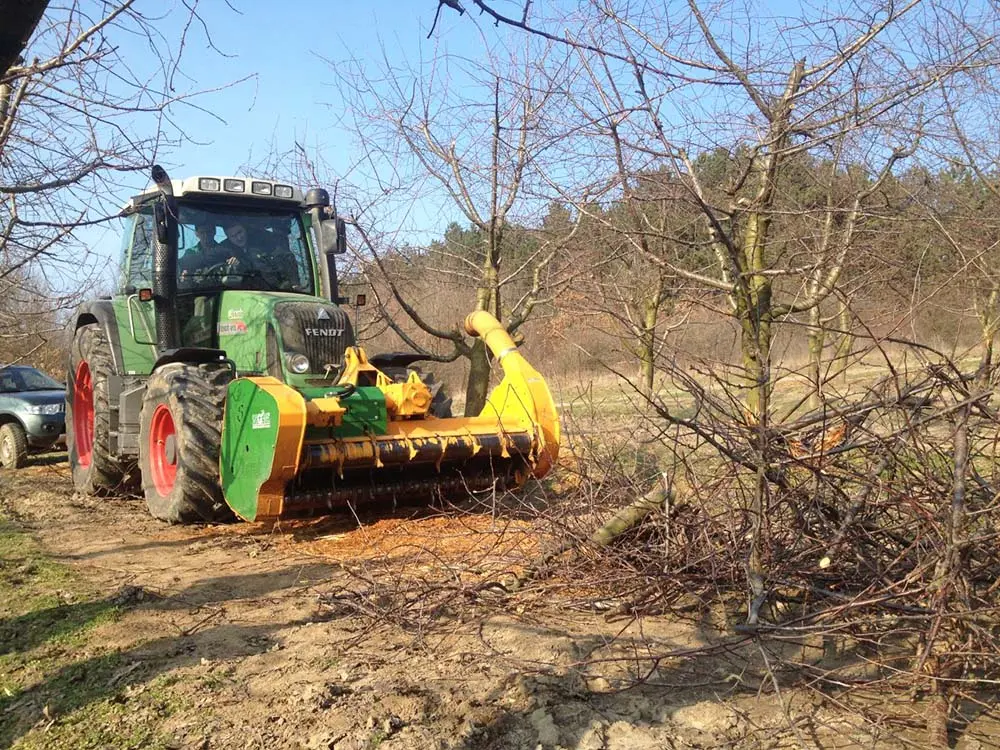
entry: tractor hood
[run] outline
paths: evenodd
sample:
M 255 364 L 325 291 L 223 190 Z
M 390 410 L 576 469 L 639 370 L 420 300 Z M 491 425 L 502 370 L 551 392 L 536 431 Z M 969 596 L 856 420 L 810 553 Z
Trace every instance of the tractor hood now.
M 232 290 L 221 294 L 216 326 L 219 348 L 224 349 L 240 371 L 268 374 L 290 383 L 330 377 L 342 366 L 345 349 L 354 344 L 354 333 L 347 312 L 328 300 L 307 295 L 272 292 L 251 292 Z

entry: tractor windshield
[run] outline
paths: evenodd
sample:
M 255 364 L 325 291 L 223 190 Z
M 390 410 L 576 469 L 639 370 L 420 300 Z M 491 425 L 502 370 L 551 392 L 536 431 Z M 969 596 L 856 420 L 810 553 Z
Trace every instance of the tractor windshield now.
M 298 212 L 278 209 L 262 210 L 237 209 L 229 206 L 179 203 L 178 263 L 178 290 L 182 292 L 232 288 L 265 291 L 314 292 L 313 268 L 303 224 Z

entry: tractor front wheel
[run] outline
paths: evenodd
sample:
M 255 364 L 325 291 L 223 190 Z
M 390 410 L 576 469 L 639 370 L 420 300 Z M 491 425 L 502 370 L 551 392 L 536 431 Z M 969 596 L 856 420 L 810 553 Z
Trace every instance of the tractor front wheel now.
M 111 452 L 110 439 L 111 435 L 108 378 L 114 372 L 110 344 L 98 324 L 92 322 L 77 329 L 71 347 L 67 380 L 66 419 L 66 440 L 74 486 L 78 491 L 88 494 L 108 495 L 122 489 L 126 472 L 119 460 Z
M 143 489 L 149 510 L 154 517 L 173 523 L 211 522 L 229 520 L 232 515 L 223 498 L 219 481 L 219 457 L 225 388 L 232 377 L 231 370 L 214 365 L 171 363 L 154 372 L 149 378 L 141 412 L 139 446 Z

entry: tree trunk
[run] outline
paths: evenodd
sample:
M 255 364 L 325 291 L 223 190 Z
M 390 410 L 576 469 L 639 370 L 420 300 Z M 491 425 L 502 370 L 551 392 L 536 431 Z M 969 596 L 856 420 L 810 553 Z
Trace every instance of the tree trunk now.
M 821 408 L 823 402 L 822 391 L 823 378 L 822 371 L 823 351 L 825 340 L 825 333 L 822 323 L 819 305 L 818 304 L 809 310 L 808 337 L 808 347 L 810 382 L 811 390 L 809 402 L 811 411 Z
M 651 295 L 644 300 L 642 325 L 638 337 L 638 352 L 640 363 L 639 371 L 640 385 L 643 394 L 647 399 L 652 398 L 655 368 L 654 366 L 657 322 L 661 296 L 660 284 Z
M 765 276 L 753 276 L 749 283 L 750 295 L 740 295 L 737 301 L 739 318 L 741 326 L 741 346 L 743 370 L 746 387 L 746 406 L 750 422 L 762 427 L 766 422 L 766 411 L 771 388 L 770 369 L 771 323 L 770 319 L 771 299 L 771 283 Z
M 928 700 L 929 704 L 926 714 L 925 722 L 927 733 L 927 747 L 939 750 L 947 750 L 951 747 L 948 729 L 950 711 L 948 698 L 943 694 L 940 681 L 933 680 L 934 689 Z
M 1000 288 L 993 287 L 985 300 L 977 305 L 979 318 L 982 353 L 976 374 L 976 382 L 984 386 L 988 383 L 992 366 L 994 348 L 997 332 L 1000 327 L 1000 314 L 997 310 Z
M 639 525 L 648 515 L 669 505 L 668 516 L 675 513 L 687 503 L 686 499 L 678 500 L 675 490 L 672 485 L 660 484 L 635 501 L 620 510 L 610 519 L 585 539 L 570 539 L 553 549 L 539 556 L 531 566 L 518 575 L 512 590 L 518 590 L 526 583 L 537 578 L 547 564 L 564 553 L 584 544 L 599 548 L 606 547 L 623 534 Z
M 967 542 L 967 528 L 966 487 L 969 468 L 969 422 L 971 407 L 967 404 L 957 414 L 953 448 L 953 480 L 952 501 L 944 520 L 946 544 L 937 563 L 928 591 L 933 594 L 932 605 L 938 616 L 937 623 L 945 623 L 962 608 L 959 592 L 966 588 L 962 583 L 966 570 L 964 550 Z M 961 660 L 969 657 L 951 653 L 956 634 L 942 632 L 935 623 L 927 627 L 926 645 L 918 661 L 918 670 L 931 675 L 930 707 L 926 717 L 926 727 L 932 747 L 950 748 L 948 735 L 953 684 L 949 678 L 964 671 Z M 968 655 L 968 646 L 956 650 Z M 943 626 L 953 628 L 957 625 Z
M 485 241 L 481 280 L 476 297 L 476 311 L 486 310 L 498 319 L 502 320 L 498 270 L 500 261 L 500 251 L 501 235 L 494 227 Z M 491 365 L 490 354 L 481 339 L 477 339 L 474 343 L 469 357 L 470 365 L 466 391 L 465 416 L 476 416 L 481 412 L 486 403 L 488 395 Z
M 472 347 L 472 351 L 469 356 L 470 367 L 466 391 L 465 416 L 477 416 L 485 406 L 488 396 L 490 373 L 490 362 L 485 345 L 481 339 L 476 339 Z
M 851 354 L 853 346 L 853 336 L 851 332 L 851 312 L 846 302 L 842 300 L 838 317 L 840 330 L 837 341 L 834 360 L 836 366 L 839 370 L 845 390 L 848 383 L 848 359 Z

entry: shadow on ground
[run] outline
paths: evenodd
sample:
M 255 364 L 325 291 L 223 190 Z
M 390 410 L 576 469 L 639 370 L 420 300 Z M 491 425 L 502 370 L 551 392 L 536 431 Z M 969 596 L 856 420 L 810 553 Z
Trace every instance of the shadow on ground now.
M 91 655 L 102 647 L 85 635 L 97 625 L 117 620 L 128 611 L 147 610 L 153 612 L 186 609 L 200 614 L 201 608 L 226 605 L 242 599 L 263 600 L 282 592 L 303 590 L 320 581 L 328 583 L 332 569 L 328 564 L 294 565 L 262 573 L 216 577 L 201 580 L 170 597 L 158 597 L 136 586 L 125 586 L 108 597 L 47 607 L 0 622 L 0 657 L 7 662 L 5 671 L 23 670 L 27 674 L 43 670 L 48 676 L 23 691 L 7 689 L 0 694 L 0 747 L 7 747 L 41 721 L 50 721 L 106 699 L 127 700 L 124 691 L 132 685 L 149 682 L 161 674 L 200 663 L 203 658 L 222 660 L 237 659 L 267 651 L 273 644 L 272 633 L 301 624 L 299 620 L 271 612 L 266 624 L 218 624 L 194 617 L 189 627 L 175 636 L 159 637 L 124 650 L 113 650 Z M 79 653 L 86 658 L 73 658 Z

